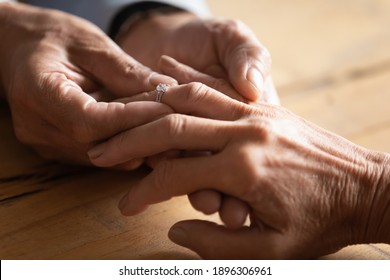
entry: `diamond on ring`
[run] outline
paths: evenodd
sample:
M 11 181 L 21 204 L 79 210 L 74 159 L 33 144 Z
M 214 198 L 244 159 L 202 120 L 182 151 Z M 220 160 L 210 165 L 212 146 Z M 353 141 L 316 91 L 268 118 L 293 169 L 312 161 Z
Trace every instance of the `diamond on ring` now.
M 166 92 L 169 85 L 167 84 L 166 84 L 161 83 L 156 86 L 156 94 L 157 92 L 156 98 L 156 102 L 161 103 L 161 100 L 164 93 Z

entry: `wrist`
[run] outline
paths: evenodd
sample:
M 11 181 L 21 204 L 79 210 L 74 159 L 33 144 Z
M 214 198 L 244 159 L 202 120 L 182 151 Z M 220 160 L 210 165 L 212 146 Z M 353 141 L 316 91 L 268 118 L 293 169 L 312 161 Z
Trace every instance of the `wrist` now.
M 164 54 L 170 54 L 171 47 L 170 49 L 165 43 L 171 39 L 171 34 L 181 26 L 198 17 L 191 13 L 177 9 L 171 8 L 173 9 L 157 9 L 149 11 L 145 13 L 141 13 L 136 20 L 130 18 L 127 23 L 125 22 L 116 37 L 115 40 L 127 53 L 145 65 L 153 69 L 157 69 L 157 64 L 161 55 Z
M 361 210 L 356 210 L 356 223 L 360 225 L 358 241 L 357 243 L 390 243 L 390 234 L 389 236 L 390 227 L 390 155 L 385 153 L 370 151 L 367 158 L 368 165 L 367 166 L 364 179 L 361 182 L 360 189 L 358 193 L 359 197 L 359 203 L 356 208 Z
M 373 227 L 377 226 L 377 230 L 373 232 L 375 239 L 371 242 L 382 243 L 390 243 L 390 155 L 385 153 L 379 153 L 379 160 L 377 164 L 378 176 L 375 197 L 373 201 L 372 207 L 374 210 L 372 215 L 372 219 L 374 223 Z

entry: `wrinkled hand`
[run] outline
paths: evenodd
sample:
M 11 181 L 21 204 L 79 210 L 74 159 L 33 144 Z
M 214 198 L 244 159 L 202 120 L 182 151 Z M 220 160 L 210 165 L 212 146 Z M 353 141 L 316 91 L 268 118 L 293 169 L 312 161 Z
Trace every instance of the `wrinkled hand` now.
M 224 195 L 214 190 L 201 190 L 188 195 L 189 200 L 194 208 L 206 214 L 211 214 L 216 212 L 223 207 L 223 211 L 218 211 L 222 214 L 225 224 L 230 228 L 239 228 L 245 220 L 248 212 L 248 206 L 241 201 L 235 198 Z M 188 66 L 178 62 L 172 58 L 167 56 L 163 56 L 160 61 L 161 69 L 166 69 L 168 65 L 175 64 L 171 71 L 176 77 L 181 75 L 194 77 L 197 80 L 206 80 L 218 90 L 225 93 L 228 89 L 226 83 L 217 83 L 218 79 L 211 77 L 205 77 L 204 73 L 199 72 Z M 173 150 L 157 154 L 140 154 L 142 158 L 146 157 L 146 164 L 153 168 L 158 165 L 161 161 L 178 157 L 202 155 L 208 154 L 208 152 L 193 152 Z M 105 145 L 99 145 L 88 152 L 92 162 L 97 165 L 108 167 L 119 165 L 122 166 L 125 161 L 123 157 L 117 161 L 100 163 L 99 160 L 95 162 L 95 158 L 100 156 Z M 143 93 L 129 97 L 122 98 L 116 100 L 125 104 L 134 102 L 147 101 L 151 101 L 155 100 L 155 91 Z M 216 111 L 211 117 L 218 119 L 223 117 L 223 112 Z M 139 162 L 139 159 L 129 159 L 130 162 Z M 190 110 L 188 113 L 193 114 Z
M 389 157 L 382 153 L 376 153 L 355 145 L 341 137 L 320 128 L 282 108 L 263 103 L 256 107 L 237 102 L 214 90 L 200 84 L 193 84 L 170 87 L 162 100 L 180 114 L 171 114 L 155 121 L 120 134 L 100 146 L 101 154 L 94 159 L 95 164 L 102 165 L 114 164 L 146 154 L 155 154 L 174 149 L 193 151 L 209 151 L 212 155 L 171 159 L 160 162 L 151 173 L 131 189 L 122 199 L 119 206 L 124 215 L 134 215 L 144 210 L 148 205 L 167 200 L 174 196 L 183 195 L 203 190 L 215 190 L 237 199 L 248 206 L 251 223 L 250 227 L 242 226 L 234 230 L 205 221 L 184 221 L 174 225 L 169 234 L 173 241 L 195 251 L 204 258 L 312 258 L 335 251 L 344 246 L 361 242 L 378 242 L 389 241 L 390 215 L 388 205 L 390 200 Z M 222 220 L 226 222 L 230 216 L 225 212 L 222 204 L 219 210 Z M 143 95 L 144 99 L 154 99 L 153 93 Z
M 246 102 L 260 100 L 279 105 L 279 100 L 270 73 L 271 60 L 268 52 L 259 42 L 251 30 L 243 23 L 235 20 L 213 19 L 204 20 L 186 12 L 176 12 L 169 14 L 163 14 L 153 13 L 141 21 L 131 25 L 129 29 L 121 32 L 117 37 L 118 44 L 127 52 L 152 69 L 156 69 L 176 79 L 179 83 L 184 84 L 195 81 L 203 83 L 222 92 L 235 99 Z M 201 191 L 190 195 L 189 199 L 195 208 L 205 213 L 211 213 L 222 204 L 222 200 L 229 201 L 231 206 L 226 208 L 228 213 L 240 213 L 246 211 L 240 202 L 233 199 L 222 198 L 221 194 L 211 191 Z M 156 159 L 156 155 L 149 159 L 149 164 Z M 230 225 L 234 228 L 234 222 Z
M 138 60 L 153 69 L 159 69 L 158 61 L 161 55 L 168 55 L 181 62 L 204 74 L 204 79 L 200 80 L 190 75 L 180 75 L 178 71 L 173 71 L 168 67 L 164 67 L 163 72 L 174 77 L 182 84 L 196 81 L 204 83 L 211 87 L 216 85 L 209 83 L 208 77 L 218 78 L 217 85 L 224 84 L 225 88 L 231 88 L 223 92 L 239 100 L 243 97 L 250 101 L 261 100 L 276 104 L 280 102 L 276 92 L 270 74 L 271 59 L 268 51 L 262 46 L 253 33 L 244 23 L 236 20 L 214 19 L 201 19 L 189 13 L 181 12 L 167 14 L 153 14 L 134 26 L 130 26 L 129 30 L 125 31 L 118 35 L 117 41 L 122 48 Z
M 46 158 L 66 160 L 81 163 L 89 163 L 86 151 L 90 145 L 114 135 L 123 130 L 145 123 L 172 112 L 167 106 L 153 102 L 142 102 L 127 104 L 112 102 L 100 102 L 99 95 L 93 97 L 92 93 L 105 88 L 118 97 L 127 96 L 154 88 L 159 82 L 176 83 L 172 78 L 155 73 L 126 54 L 98 28 L 84 20 L 57 11 L 35 8 L 20 4 L 3 5 L 0 10 L 0 34 L 3 42 L 0 47 L 1 69 L 1 80 L 11 111 L 16 134 L 20 141 L 32 147 Z M 126 166 L 131 168 L 140 165 L 138 161 Z
M 132 26 L 117 36 L 118 44 L 127 52 L 146 65 L 163 73 L 175 78 L 179 83 L 184 84 L 195 81 L 203 83 L 233 98 L 244 102 L 261 100 L 274 104 L 280 104 L 270 73 L 271 63 L 270 55 L 265 47 L 261 45 L 251 30 L 243 23 L 236 20 L 214 19 L 201 19 L 189 13 L 181 12 L 167 14 L 153 13 L 143 20 Z M 195 208 L 205 213 L 211 213 L 222 204 L 230 206 L 224 208 L 227 213 L 244 213 L 246 208 L 239 201 L 222 196 L 213 190 L 194 193 L 188 197 Z M 230 226 L 235 227 L 234 218 Z M 155 156 L 148 161 L 154 161 Z

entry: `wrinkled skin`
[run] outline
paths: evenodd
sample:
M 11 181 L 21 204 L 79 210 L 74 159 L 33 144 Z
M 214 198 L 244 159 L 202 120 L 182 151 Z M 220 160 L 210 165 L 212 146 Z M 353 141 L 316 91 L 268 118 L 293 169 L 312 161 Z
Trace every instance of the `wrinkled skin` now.
M 158 83 L 163 82 L 173 84 L 177 82 L 173 79 L 159 74 L 144 66 L 125 53 L 99 29 L 90 23 L 81 19 L 58 11 L 36 8 L 21 4 L 0 4 L 0 34 L 3 42 L 0 47 L 1 66 L 0 71 L 3 96 L 7 99 L 12 113 L 13 123 L 16 135 L 21 142 L 32 147 L 42 156 L 46 158 L 85 164 L 90 164 L 87 154 L 88 148 L 97 142 L 108 138 L 122 131 L 150 121 L 173 111 L 168 107 L 157 103 L 143 102 L 125 105 L 117 102 L 103 102 L 95 92 L 109 89 L 114 98 L 129 96 L 147 90 L 153 90 Z
M 251 221 L 250 226 L 243 226 L 243 216 L 239 227 L 236 220 L 234 229 L 229 228 L 231 215 L 225 216 L 223 204 L 218 210 L 226 226 L 222 226 L 201 220 L 180 222 L 171 229 L 169 236 L 174 242 L 193 250 L 204 258 L 263 258 L 267 259 L 310 258 L 333 252 L 346 245 L 369 242 L 389 242 L 390 216 L 389 210 L 390 198 L 389 154 L 374 152 L 358 146 L 341 137 L 316 126 L 281 107 L 262 103 L 252 106 L 235 101 L 200 83 L 170 87 L 162 101 L 171 107 L 176 113 L 123 133 L 98 146 L 100 151 L 93 160 L 96 165 L 113 165 L 147 154 L 155 154 L 174 149 L 190 151 L 209 151 L 209 155 L 161 160 L 150 174 L 129 190 L 118 205 L 124 215 L 134 215 L 146 209 L 148 205 L 167 200 L 174 196 L 183 195 L 205 190 L 215 190 L 245 204 Z M 138 96 L 139 100 L 146 100 L 155 98 L 151 92 Z M 133 146 L 125 145 L 133 142 Z
M 214 18 L 210 19 L 201 19 L 190 13 L 184 12 L 174 12 L 168 14 L 152 13 L 121 31 L 118 35 L 116 41 L 125 51 L 146 65 L 165 74 L 173 77 L 181 84 L 189 83 L 194 81 L 201 82 L 233 98 L 244 102 L 257 101 L 261 100 L 273 104 L 279 104 L 279 98 L 277 94 L 270 74 L 271 60 L 269 52 L 257 39 L 253 33 L 245 24 L 240 21 Z M 224 204 L 224 215 L 232 217 L 229 225 L 234 228 L 239 225 L 240 221 L 247 211 L 247 207 L 236 199 L 222 195 L 212 190 L 195 192 L 189 195 L 190 201 L 195 208 L 205 213 L 211 213 Z M 166 154 L 151 157 L 147 161 L 152 167 L 157 158 L 166 157 Z M 170 152 L 170 157 L 176 154 Z

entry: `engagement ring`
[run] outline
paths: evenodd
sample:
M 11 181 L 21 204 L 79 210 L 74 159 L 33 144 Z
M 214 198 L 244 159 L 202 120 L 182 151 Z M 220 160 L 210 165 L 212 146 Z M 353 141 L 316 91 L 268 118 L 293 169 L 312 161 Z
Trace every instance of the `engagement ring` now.
M 169 85 L 167 84 L 163 84 L 161 83 L 157 85 L 156 90 L 157 95 L 156 96 L 156 102 L 161 103 L 161 100 L 164 93 L 166 92 Z

